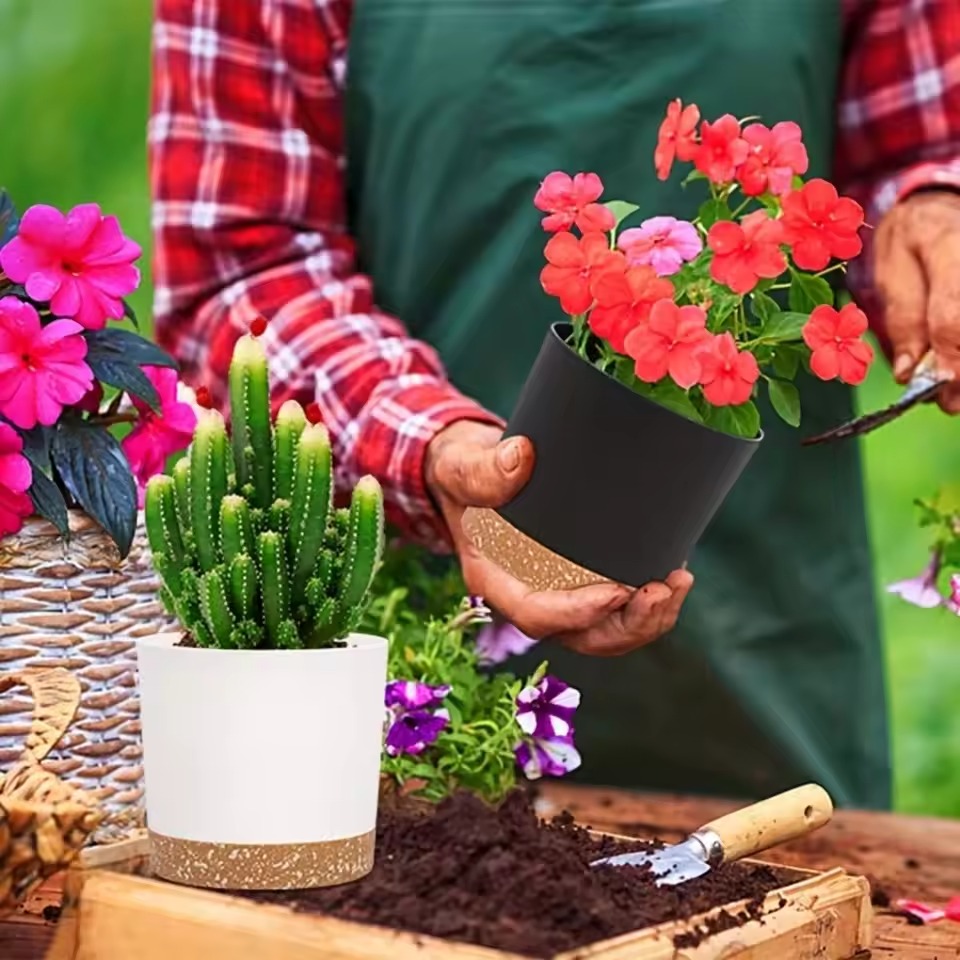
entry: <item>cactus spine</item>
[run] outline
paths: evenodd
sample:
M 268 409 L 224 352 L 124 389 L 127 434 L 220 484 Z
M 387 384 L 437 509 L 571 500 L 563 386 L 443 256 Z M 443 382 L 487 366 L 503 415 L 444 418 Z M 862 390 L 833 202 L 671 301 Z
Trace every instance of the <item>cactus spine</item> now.
M 148 483 L 145 512 L 148 535 L 155 564 L 164 584 L 163 600 L 199 645 L 231 648 L 333 646 L 359 623 L 384 541 L 382 492 L 373 477 L 362 478 L 354 488 L 349 509 L 333 510 L 333 462 L 329 435 L 322 425 L 308 424 L 301 406 L 290 400 L 281 407 L 275 427 L 270 424 L 266 357 L 258 340 L 246 335 L 237 344 L 230 372 L 232 438 L 228 438 L 222 415 L 205 410 L 198 424 L 189 458 L 178 462 L 171 477 L 155 477 Z

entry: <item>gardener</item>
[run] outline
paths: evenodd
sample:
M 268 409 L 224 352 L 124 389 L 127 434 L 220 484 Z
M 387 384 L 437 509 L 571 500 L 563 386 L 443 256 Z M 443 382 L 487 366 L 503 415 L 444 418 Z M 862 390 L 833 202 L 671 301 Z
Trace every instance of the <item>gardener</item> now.
M 768 415 L 769 435 L 691 560 L 699 580 L 678 630 L 637 656 L 616 664 L 575 654 L 623 653 L 669 630 L 692 580 L 685 571 L 633 594 L 614 585 L 533 596 L 475 555 L 457 532 L 464 505 L 498 505 L 520 489 L 531 468 L 531 450 L 519 439 L 497 446 L 499 432 L 557 308 L 538 288 L 544 235 L 530 197 L 549 170 L 598 170 L 610 196 L 639 197 L 643 212 L 692 216 L 692 201 L 677 183 L 659 184 L 649 163 L 664 105 L 678 95 L 710 117 L 725 113 L 801 123 L 814 175 L 831 175 L 865 204 L 876 240 L 862 262 L 873 267 L 886 310 L 878 309 L 869 269 L 857 271 L 858 293 L 892 340 L 895 376 L 902 383 L 930 343 L 944 366 L 960 373 L 960 199 L 950 191 L 960 180 L 947 164 L 960 151 L 960 81 L 948 65 L 960 58 L 960 2 L 899 0 L 679 0 L 630 4 L 568 0 L 364 0 L 353 9 L 349 0 L 158 0 L 151 151 L 156 233 L 156 315 L 158 337 L 220 401 L 233 342 L 258 313 L 270 318 L 266 341 L 279 387 L 275 398 L 315 401 L 351 479 L 372 471 L 384 484 L 392 521 L 434 547 L 452 535 L 469 584 L 530 634 L 560 637 L 570 649 L 550 646 L 551 668 L 578 681 L 586 701 L 577 735 L 591 782 L 756 796 L 816 778 L 842 803 L 887 807 L 890 785 L 883 674 L 857 445 L 801 449 L 795 433 Z M 808 379 L 803 382 L 805 429 L 812 434 L 847 419 L 854 406 L 849 388 Z M 960 389 L 941 400 L 951 413 L 960 409 Z

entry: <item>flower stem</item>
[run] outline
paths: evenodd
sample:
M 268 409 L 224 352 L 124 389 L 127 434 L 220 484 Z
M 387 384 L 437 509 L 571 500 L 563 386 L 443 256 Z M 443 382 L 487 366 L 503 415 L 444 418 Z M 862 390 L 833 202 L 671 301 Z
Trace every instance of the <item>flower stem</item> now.
M 108 427 L 124 423 L 134 423 L 138 421 L 139 417 L 139 413 L 118 413 L 110 415 L 96 415 L 89 418 L 88 423 L 99 426 Z

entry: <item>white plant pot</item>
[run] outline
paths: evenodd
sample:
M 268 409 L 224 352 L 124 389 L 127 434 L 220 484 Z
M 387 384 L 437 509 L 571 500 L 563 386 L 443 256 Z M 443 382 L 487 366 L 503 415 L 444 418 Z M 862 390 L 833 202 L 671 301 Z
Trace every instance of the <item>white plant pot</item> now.
M 148 826 L 152 847 L 152 865 L 157 876 L 186 885 L 222 889 L 294 889 L 335 885 L 360 878 L 372 870 L 384 715 L 387 641 L 379 637 L 351 634 L 345 647 L 319 650 L 221 650 L 177 646 L 181 634 L 166 634 L 139 641 L 138 652 Z

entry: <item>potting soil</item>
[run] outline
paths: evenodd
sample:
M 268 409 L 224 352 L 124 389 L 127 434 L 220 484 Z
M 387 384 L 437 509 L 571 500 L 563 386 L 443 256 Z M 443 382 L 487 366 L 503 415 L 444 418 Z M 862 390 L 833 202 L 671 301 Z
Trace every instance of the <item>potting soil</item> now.
M 261 902 L 282 903 L 302 912 L 325 914 L 360 923 L 379 925 L 541 958 L 671 920 L 686 919 L 721 905 L 748 900 L 747 908 L 719 914 L 706 928 L 684 933 L 674 941 L 678 947 L 692 946 L 709 936 L 759 916 L 764 895 L 790 881 L 767 867 L 728 865 L 681 885 L 660 888 L 645 868 L 590 868 L 591 860 L 617 852 L 650 848 L 647 844 L 594 839 L 566 813 L 546 824 L 538 819 L 528 796 L 517 790 L 496 810 L 466 792 L 440 803 L 430 816 L 402 810 L 381 810 L 378 827 L 375 869 L 367 878 L 345 886 L 309 891 L 246 894 Z

